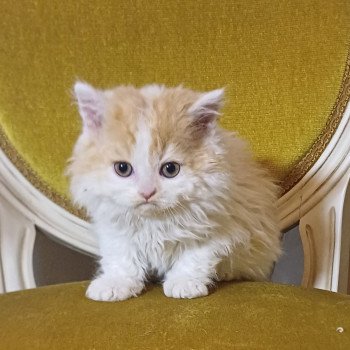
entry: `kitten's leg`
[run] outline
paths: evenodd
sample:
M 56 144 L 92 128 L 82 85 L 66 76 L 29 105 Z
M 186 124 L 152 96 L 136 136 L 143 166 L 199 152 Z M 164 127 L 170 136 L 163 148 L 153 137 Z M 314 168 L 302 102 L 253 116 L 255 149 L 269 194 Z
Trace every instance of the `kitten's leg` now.
M 215 269 L 220 259 L 212 251 L 209 247 L 199 247 L 187 248 L 167 273 L 163 285 L 165 295 L 169 297 L 180 298 L 194 298 L 208 295 L 208 286 L 213 283 L 213 280 L 216 275 Z
M 136 248 L 124 237 L 113 238 L 113 241 L 104 242 L 101 245 L 101 254 L 102 258 L 100 262 L 101 268 L 101 274 L 91 282 L 87 290 L 86 295 L 88 298 L 99 301 L 119 301 L 134 297 L 141 293 L 144 287 L 144 280 L 145 276 L 143 267 L 138 260 Z

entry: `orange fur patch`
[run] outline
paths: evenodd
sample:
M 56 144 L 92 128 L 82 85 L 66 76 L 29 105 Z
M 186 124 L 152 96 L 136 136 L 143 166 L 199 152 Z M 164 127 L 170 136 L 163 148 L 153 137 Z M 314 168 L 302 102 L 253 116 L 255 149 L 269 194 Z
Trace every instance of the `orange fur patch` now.
M 200 168 L 203 158 L 209 156 L 202 147 L 203 139 L 201 134 L 197 132 L 193 120 L 186 110 L 199 98 L 199 93 L 180 87 L 165 89 L 161 89 L 159 94 L 153 97 L 143 95 L 140 90 L 130 86 L 121 86 L 106 92 L 106 110 L 101 128 L 94 136 L 79 144 L 79 151 L 75 152 L 73 163 L 70 171 L 82 173 L 88 172 L 101 166 L 108 166 L 116 161 L 130 161 L 133 148 L 136 142 L 136 135 L 139 121 L 142 117 L 146 119 L 151 131 L 152 142 L 150 152 L 151 156 L 161 158 L 168 146 L 172 145 L 181 161 L 195 170 Z

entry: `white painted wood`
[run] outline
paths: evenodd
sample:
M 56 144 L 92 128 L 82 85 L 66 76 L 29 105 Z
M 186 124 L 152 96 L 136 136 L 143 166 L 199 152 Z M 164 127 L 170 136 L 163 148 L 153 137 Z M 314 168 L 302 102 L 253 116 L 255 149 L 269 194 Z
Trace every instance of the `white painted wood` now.
M 57 240 L 73 249 L 92 254 L 97 254 L 97 244 L 89 229 L 89 224 L 68 212 L 51 201 L 33 186 L 15 167 L 0 149 L 0 293 L 35 287 L 32 259 L 35 236 L 35 227 L 39 227 Z
M 1 262 L 2 292 L 8 292 L 23 289 L 34 288 L 35 284 L 32 265 L 33 266 L 32 260 L 35 235 L 36 234 L 34 224 L 23 216 L 14 208 L 0 195 L 0 250 Z
M 1 254 L 1 249 L 0 252 L 0 294 L 3 293 L 5 293 L 5 283 L 3 271 L 2 259 Z M 1 246 L 1 240 L 0 241 L 0 248 Z M 0 238 L 1 239 L 1 236 Z
M 336 291 L 346 291 L 348 281 L 350 226 L 350 207 L 348 189 L 350 161 L 350 107 L 348 106 L 337 130 L 331 141 L 321 156 L 311 169 L 298 184 L 278 201 L 281 229 L 284 230 L 300 221 L 302 238 L 305 254 L 304 285 Z M 95 238 L 89 230 L 89 224 L 66 211 L 51 201 L 29 183 L 0 150 L 0 191 L 1 197 L 0 230 L 0 292 L 33 287 L 34 283 L 31 264 L 31 251 L 34 240 L 34 226 L 39 227 L 57 240 L 75 249 L 97 255 L 97 246 Z
M 5 199 L 25 217 L 39 227 L 53 236 L 58 240 L 76 249 L 93 254 L 97 254 L 97 245 L 95 239 L 89 230 L 89 224 L 81 219 L 73 215 L 54 203 L 34 187 L 12 164 L 0 149 L 0 192 Z
M 350 172 L 349 170 L 330 192 L 300 219 L 299 227 L 304 249 L 304 274 L 302 284 L 307 287 L 314 287 L 333 291 L 346 293 L 347 291 L 349 276 L 349 238 L 350 234 L 348 222 L 350 214 L 348 200 L 348 187 Z
M 281 229 L 286 229 L 294 224 L 309 211 L 320 201 L 325 198 L 328 192 L 336 185 L 349 169 L 350 165 L 350 104 L 348 104 L 341 121 L 334 135 L 321 156 L 307 174 L 301 180 L 301 181 L 282 197 L 278 201 Z

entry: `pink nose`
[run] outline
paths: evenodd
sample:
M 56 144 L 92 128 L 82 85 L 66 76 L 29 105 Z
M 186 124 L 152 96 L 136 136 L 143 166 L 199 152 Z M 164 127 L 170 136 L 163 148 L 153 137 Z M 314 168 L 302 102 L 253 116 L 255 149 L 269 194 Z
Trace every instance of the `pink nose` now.
M 154 189 L 150 192 L 146 192 L 148 193 L 142 192 L 140 192 L 140 195 L 144 198 L 145 198 L 146 201 L 151 198 L 151 197 L 155 195 L 156 191 L 156 189 Z

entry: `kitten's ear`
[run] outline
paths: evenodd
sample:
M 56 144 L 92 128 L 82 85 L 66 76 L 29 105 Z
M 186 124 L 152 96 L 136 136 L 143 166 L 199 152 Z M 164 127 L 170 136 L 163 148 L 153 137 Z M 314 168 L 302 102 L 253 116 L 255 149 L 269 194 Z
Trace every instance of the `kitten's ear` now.
M 219 112 L 223 104 L 224 94 L 224 90 L 223 88 L 201 94 L 195 103 L 190 107 L 188 111 L 194 119 L 193 124 L 203 130 L 207 129 L 209 125 L 213 125 L 213 124 L 217 119 L 220 114 Z
M 89 84 L 78 81 L 74 86 L 74 95 L 77 101 L 79 112 L 82 118 L 84 126 L 84 129 L 92 130 L 96 130 L 100 128 L 102 124 L 105 106 L 104 96 L 103 92 L 94 88 Z

